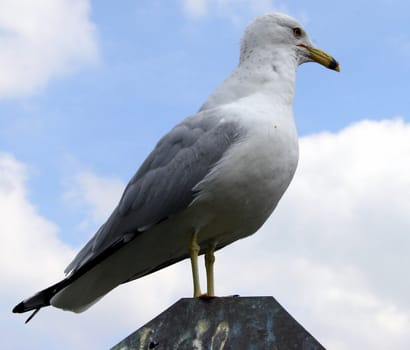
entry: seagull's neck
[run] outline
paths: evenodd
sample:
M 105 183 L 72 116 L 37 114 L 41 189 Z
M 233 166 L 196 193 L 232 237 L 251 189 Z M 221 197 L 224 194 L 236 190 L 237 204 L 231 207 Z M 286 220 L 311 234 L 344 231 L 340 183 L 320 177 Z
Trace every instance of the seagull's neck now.
M 263 94 L 273 103 L 279 103 L 292 109 L 294 94 L 294 87 L 297 64 L 295 55 L 290 51 L 284 49 L 270 50 L 263 48 L 258 50 L 253 50 L 247 53 L 242 53 L 239 66 L 232 73 L 214 92 L 208 99 L 200 109 L 203 110 L 213 108 L 239 100 L 250 96 L 254 94 Z

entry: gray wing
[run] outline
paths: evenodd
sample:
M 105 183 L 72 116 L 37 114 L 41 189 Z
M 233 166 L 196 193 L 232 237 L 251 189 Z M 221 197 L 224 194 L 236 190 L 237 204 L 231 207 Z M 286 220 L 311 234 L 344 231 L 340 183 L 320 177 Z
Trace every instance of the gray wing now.
M 240 136 L 240 128 L 236 122 L 222 122 L 222 118 L 208 110 L 188 118 L 174 128 L 160 140 L 154 149 L 128 184 L 119 203 L 107 221 L 84 247 L 66 269 L 65 273 L 74 272 L 88 263 L 92 262 L 96 263 L 125 244 L 146 228 L 168 218 L 187 207 L 193 199 L 195 194 L 193 189 L 222 157 L 225 152 Z

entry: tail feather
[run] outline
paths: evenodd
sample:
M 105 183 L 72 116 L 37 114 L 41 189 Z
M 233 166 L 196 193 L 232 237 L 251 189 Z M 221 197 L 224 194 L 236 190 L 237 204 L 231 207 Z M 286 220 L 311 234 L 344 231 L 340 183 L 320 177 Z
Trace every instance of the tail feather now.
M 51 299 L 59 292 L 94 267 L 99 263 L 118 249 L 119 244 L 108 249 L 99 255 L 95 258 L 89 261 L 75 271 L 59 282 L 37 293 L 31 297 L 21 302 L 14 307 L 12 311 L 14 313 L 22 313 L 30 311 L 35 310 L 33 314 L 26 320 L 26 323 L 29 322 L 40 309 L 51 305 Z
M 14 307 L 12 311 L 14 313 L 22 313 L 34 310 L 36 311 L 26 320 L 26 323 L 30 321 L 34 316 L 41 308 L 46 307 L 50 305 L 50 301 L 54 295 L 58 293 L 62 289 L 67 286 L 67 278 L 37 293 L 31 297 L 21 302 Z

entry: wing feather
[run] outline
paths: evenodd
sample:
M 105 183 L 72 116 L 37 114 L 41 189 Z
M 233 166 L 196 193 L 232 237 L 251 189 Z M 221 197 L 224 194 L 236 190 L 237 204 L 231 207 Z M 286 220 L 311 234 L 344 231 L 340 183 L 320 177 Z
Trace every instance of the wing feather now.
M 66 269 L 66 273 L 76 271 L 85 264 L 90 262 L 114 247 L 120 247 L 130 241 L 135 235 L 140 234 L 147 228 L 176 214 L 188 206 L 195 196 L 193 189 L 222 157 L 228 148 L 240 137 L 241 131 L 237 123 L 233 122 L 224 122 L 220 116 L 205 111 L 188 118 L 174 128 L 161 139 L 128 184 L 118 205 L 108 219 L 78 254 Z

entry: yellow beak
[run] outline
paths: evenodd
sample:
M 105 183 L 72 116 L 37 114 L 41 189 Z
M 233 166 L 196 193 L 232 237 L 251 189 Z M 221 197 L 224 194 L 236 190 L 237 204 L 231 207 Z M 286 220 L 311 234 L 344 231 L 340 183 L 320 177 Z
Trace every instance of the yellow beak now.
M 306 49 L 309 53 L 309 57 L 314 61 L 330 69 L 340 72 L 340 67 L 338 62 L 331 56 L 325 52 L 319 49 L 304 45 L 298 45 Z

